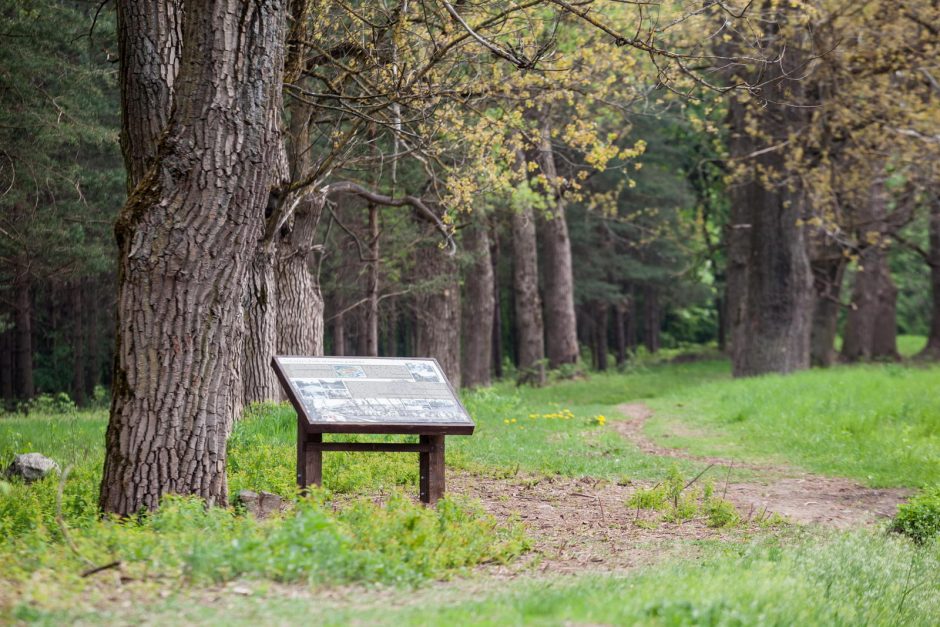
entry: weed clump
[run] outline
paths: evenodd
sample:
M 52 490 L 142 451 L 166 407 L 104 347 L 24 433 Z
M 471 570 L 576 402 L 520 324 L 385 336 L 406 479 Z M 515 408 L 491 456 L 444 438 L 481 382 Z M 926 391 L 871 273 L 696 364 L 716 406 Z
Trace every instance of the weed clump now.
M 940 486 L 936 486 L 913 498 L 907 503 L 901 505 L 897 514 L 893 520 L 890 530 L 907 536 L 919 543 L 925 543 L 932 538 L 940 535 Z
M 665 522 L 674 522 L 678 523 L 699 518 L 703 519 L 709 527 L 720 528 L 733 527 L 741 522 L 741 517 L 735 506 L 731 502 L 714 495 L 714 486 L 709 480 L 701 488 L 693 487 L 698 477 L 687 482 L 677 467 L 673 466 L 664 481 L 651 488 L 637 490 L 628 501 L 628 506 L 638 509 L 636 523 L 640 525 L 639 510 L 662 511 L 661 520 Z M 649 521 L 645 521 L 639 526 L 648 526 Z

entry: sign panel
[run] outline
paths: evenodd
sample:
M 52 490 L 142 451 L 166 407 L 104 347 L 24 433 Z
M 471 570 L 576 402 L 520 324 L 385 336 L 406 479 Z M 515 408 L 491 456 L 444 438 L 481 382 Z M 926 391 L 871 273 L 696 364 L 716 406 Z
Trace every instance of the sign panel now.
M 306 418 L 311 431 L 334 432 L 398 433 L 402 432 L 472 434 L 474 423 L 460 402 L 436 360 L 412 358 L 312 357 L 283 357 L 274 357 L 273 364 L 297 411 Z

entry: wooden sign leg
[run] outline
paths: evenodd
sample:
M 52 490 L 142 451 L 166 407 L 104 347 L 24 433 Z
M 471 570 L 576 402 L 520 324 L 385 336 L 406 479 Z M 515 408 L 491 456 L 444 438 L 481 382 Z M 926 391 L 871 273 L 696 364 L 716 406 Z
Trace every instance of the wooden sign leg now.
M 444 495 L 445 485 L 445 475 L 444 460 L 445 448 L 443 435 L 420 435 L 420 443 L 430 445 L 430 451 L 419 453 L 420 481 L 420 500 L 424 503 L 431 505 L 435 504 Z
M 302 424 L 298 424 L 297 442 L 297 484 L 304 492 L 310 484 L 318 486 L 322 485 L 322 450 L 312 450 L 306 444 L 316 442 L 322 442 L 322 434 L 318 433 L 312 434 L 306 433 Z

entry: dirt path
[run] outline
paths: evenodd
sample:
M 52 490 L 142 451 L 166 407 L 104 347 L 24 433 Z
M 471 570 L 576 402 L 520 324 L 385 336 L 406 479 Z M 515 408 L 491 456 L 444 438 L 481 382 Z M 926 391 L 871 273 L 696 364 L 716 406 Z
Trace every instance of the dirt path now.
M 786 466 L 756 465 L 715 457 L 696 456 L 682 450 L 663 447 L 652 441 L 643 434 L 643 425 L 654 413 L 643 403 L 630 403 L 617 408 L 629 419 L 611 423 L 615 430 L 646 454 L 673 457 L 714 464 L 725 467 L 746 468 L 767 474 L 767 483 L 737 483 L 728 486 L 727 497 L 744 511 L 765 511 L 777 513 L 799 523 L 819 523 L 841 528 L 862 525 L 877 519 L 894 515 L 896 508 L 911 492 L 903 489 L 876 489 L 868 488 L 848 479 L 824 477 Z
M 695 520 L 680 524 L 659 522 L 648 527 L 635 524 L 639 513 L 626 504 L 638 485 L 623 486 L 584 478 L 574 479 L 556 477 L 497 479 L 467 474 L 452 474 L 448 479 L 448 490 L 480 500 L 487 511 L 501 520 L 518 514 L 534 542 L 533 550 L 520 563 L 500 568 L 487 567 L 488 574 L 514 574 L 534 568 L 547 574 L 555 574 L 591 571 L 620 571 L 678 556 L 689 557 L 699 550 L 692 541 L 708 538 L 736 537 L 747 533 L 749 529 L 718 530 L 707 527 L 703 521 Z M 642 513 L 643 520 L 655 518 L 657 514 Z

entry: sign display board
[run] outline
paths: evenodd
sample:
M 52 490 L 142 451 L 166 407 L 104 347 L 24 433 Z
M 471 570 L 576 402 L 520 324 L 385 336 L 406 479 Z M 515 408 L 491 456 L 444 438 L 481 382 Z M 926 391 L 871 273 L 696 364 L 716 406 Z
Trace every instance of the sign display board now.
M 279 356 L 274 359 L 274 368 L 298 413 L 306 419 L 309 431 L 323 433 L 410 433 L 433 434 L 471 434 L 475 426 L 435 359 L 414 358 L 308 357 Z

